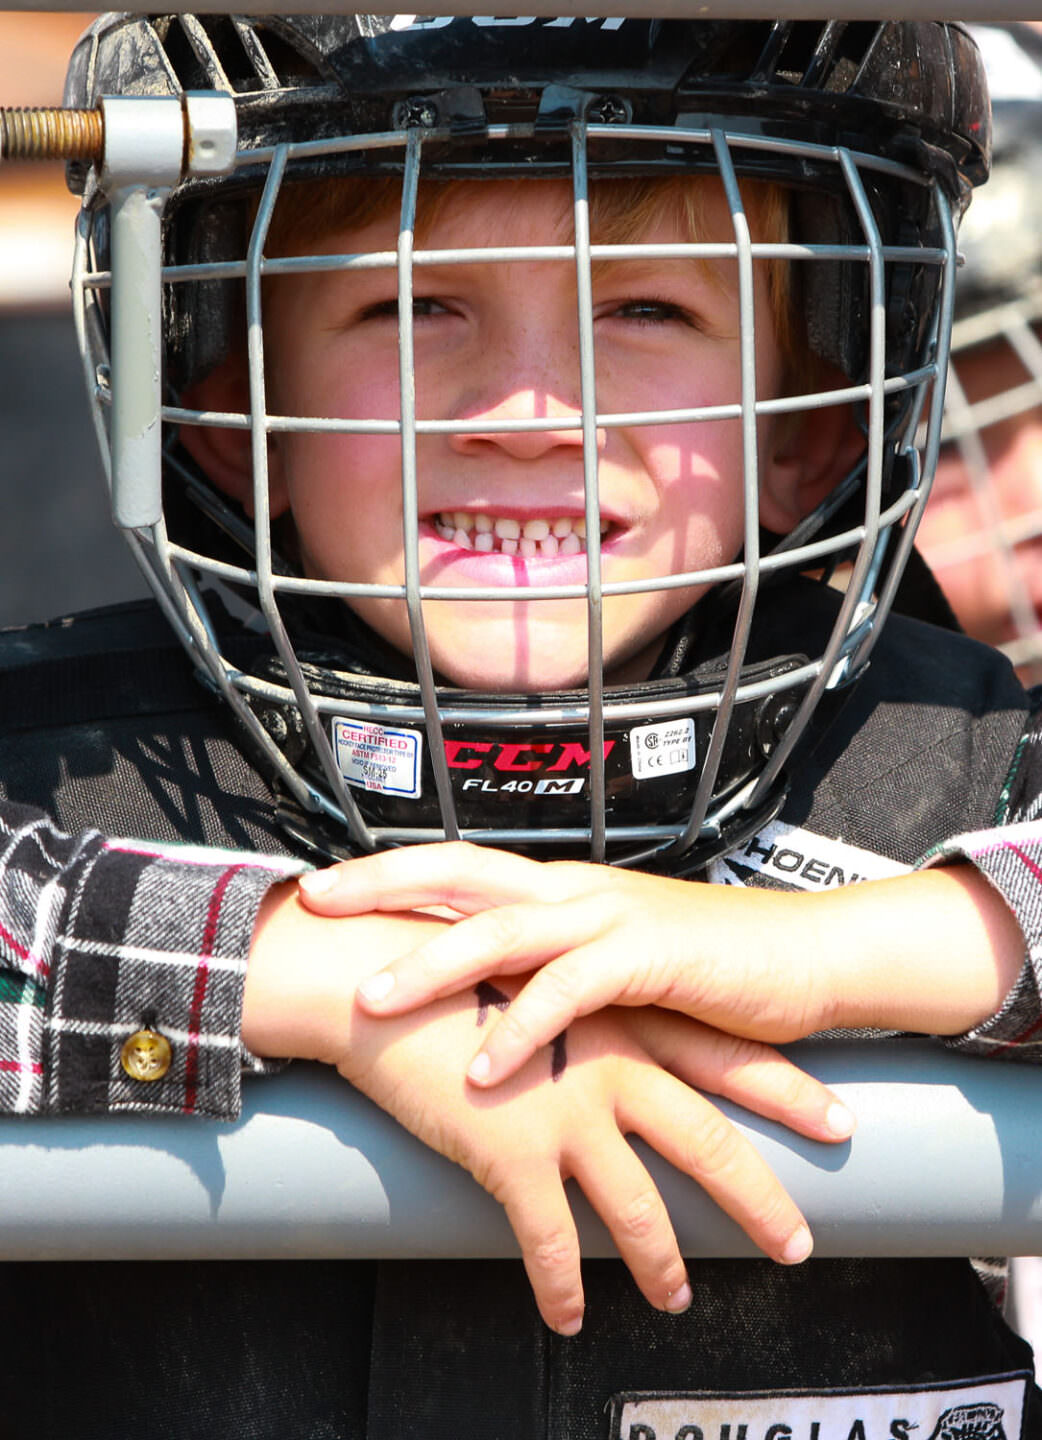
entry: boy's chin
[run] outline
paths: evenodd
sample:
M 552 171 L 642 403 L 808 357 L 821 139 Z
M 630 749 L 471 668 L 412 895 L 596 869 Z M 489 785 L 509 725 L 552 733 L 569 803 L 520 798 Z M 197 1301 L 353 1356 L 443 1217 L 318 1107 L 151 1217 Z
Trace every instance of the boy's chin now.
M 567 667 L 558 663 L 544 664 L 459 663 L 454 659 L 436 666 L 440 674 L 452 685 L 463 689 L 488 693 L 541 693 L 581 688 L 586 685 L 587 671 L 586 656 L 581 661 Z
M 544 694 L 586 688 L 590 671 L 585 601 L 552 602 L 523 602 L 519 607 L 507 602 L 473 602 L 425 606 L 426 638 L 434 673 L 445 683 L 467 691 L 497 694 Z M 602 669 L 606 684 L 629 684 L 647 679 L 661 646 L 665 628 L 676 616 L 639 613 L 635 622 L 613 610 L 605 615 Z M 382 638 L 405 656 L 412 656 L 411 638 L 402 606 L 381 601 L 357 608 L 361 618 Z M 541 612 L 535 620 L 531 612 L 539 603 Z
M 458 655 L 442 655 L 435 659 L 435 668 L 449 683 L 462 689 L 491 693 L 551 693 L 586 688 L 589 671 L 588 656 L 584 648 L 580 653 L 564 654 L 559 646 L 556 650 L 529 656 L 486 655 L 474 661 L 462 661 Z M 626 684 L 646 679 L 661 643 L 657 642 L 632 654 L 619 657 L 609 654 L 604 657 L 604 678 L 606 684 Z

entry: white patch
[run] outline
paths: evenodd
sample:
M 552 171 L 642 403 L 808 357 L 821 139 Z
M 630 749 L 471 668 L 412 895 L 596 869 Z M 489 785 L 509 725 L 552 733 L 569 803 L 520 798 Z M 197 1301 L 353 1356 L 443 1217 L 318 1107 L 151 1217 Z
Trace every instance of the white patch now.
M 581 794 L 586 782 L 581 778 L 547 777 L 539 780 L 536 784 L 534 793 L 538 795 L 566 795 Z
M 106 850 L 170 861 L 179 865 L 190 864 L 205 866 L 246 864 L 250 869 L 267 869 L 287 877 L 299 874 L 308 867 L 307 862 L 280 856 L 265 856 L 254 852 L 176 842 L 155 842 L 124 838 L 110 838 L 105 841 Z
M 654 778 L 692 770 L 696 762 L 695 731 L 693 718 L 685 718 L 632 729 L 629 734 L 632 772 L 636 779 Z
M 761 874 L 783 884 L 805 891 L 832 890 L 858 881 L 882 879 L 909 873 L 911 867 L 866 849 L 776 821 L 707 867 L 707 878 L 712 883 L 743 886 L 755 882 L 754 877 Z
M 546 28 L 566 28 L 575 23 L 590 24 L 599 24 L 602 31 L 616 31 L 625 23 L 625 17 L 569 16 L 560 16 L 546 22 Z
M 1027 1376 L 1010 1375 L 942 1385 L 890 1390 L 861 1389 L 820 1393 L 788 1392 L 722 1395 L 717 1393 L 620 1395 L 614 1396 L 609 1440 L 914 1440 L 986 1440 L 1020 1440 Z
M 472 23 L 481 28 L 530 26 L 537 23 L 544 28 L 568 28 L 577 23 L 598 25 L 603 31 L 616 31 L 623 25 L 625 17 L 561 16 L 548 20 L 540 17 L 486 16 L 471 16 Z M 454 19 L 465 17 L 447 16 L 394 15 L 389 26 L 392 31 L 402 31 L 410 29 L 432 29 L 443 28 L 451 24 Z
M 333 747 L 339 770 L 347 784 L 371 791 L 417 798 L 421 795 L 422 732 L 410 729 L 386 727 L 373 723 L 337 717 L 332 722 Z
M 395 31 L 404 31 L 412 28 L 423 29 L 432 29 L 443 28 L 451 24 L 455 17 L 451 16 L 437 17 L 425 17 L 421 18 L 415 15 L 396 15 L 391 19 L 390 30 Z

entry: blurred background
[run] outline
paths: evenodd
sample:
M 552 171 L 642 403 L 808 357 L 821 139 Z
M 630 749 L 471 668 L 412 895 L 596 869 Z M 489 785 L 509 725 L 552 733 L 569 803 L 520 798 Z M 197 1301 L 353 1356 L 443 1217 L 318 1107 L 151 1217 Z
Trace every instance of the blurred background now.
M 145 594 L 144 585 L 126 547 L 110 523 L 73 332 L 68 283 L 76 202 L 66 189 L 61 165 L 0 165 L 0 514 L 0 626 L 20 624 Z M 89 14 L 0 14 L 0 100 L 10 106 L 57 105 L 61 100 L 66 62 L 77 37 L 91 20 Z
M 957 283 L 952 365 L 946 399 L 946 437 L 932 493 L 917 540 L 967 632 L 1004 649 L 1028 685 L 1042 682 L 1042 244 L 1042 23 L 972 27 L 986 61 L 993 106 L 993 161 L 990 179 L 973 201 L 960 230 L 959 247 L 965 259 Z

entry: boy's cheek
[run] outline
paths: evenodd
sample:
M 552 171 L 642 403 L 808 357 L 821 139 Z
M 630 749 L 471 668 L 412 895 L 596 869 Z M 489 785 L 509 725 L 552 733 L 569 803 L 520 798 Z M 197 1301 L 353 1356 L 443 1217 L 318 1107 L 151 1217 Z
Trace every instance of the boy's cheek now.
M 334 335 L 315 336 L 306 333 L 286 343 L 278 334 L 267 338 L 269 400 L 277 399 L 279 413 L 304 416 L 319 415 L 328 418 L 372 418 L 397 419 L 399 411 L 397 346 L 391 351 L 372 347 Z
M 397 536 L 397 549 L 401 549 L 400 502 L 400 449 L 397 437 L 373 437 L 326 435 L 296 435 L 282 447 L 282 465 L 290 507 L 304 546 L 318 555 L 353 532 L 368 529 L 367 547 L 384 553 L 388 543 L 381 543 L 382 535 Z

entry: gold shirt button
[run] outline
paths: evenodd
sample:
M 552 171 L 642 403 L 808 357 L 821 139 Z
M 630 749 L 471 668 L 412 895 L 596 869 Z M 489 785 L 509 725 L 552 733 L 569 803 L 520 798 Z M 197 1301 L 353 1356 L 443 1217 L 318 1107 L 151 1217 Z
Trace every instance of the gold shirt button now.
M 163 1078 L 169 1070 L 172 1060 L 172 1051 L 168 1040 L 159 1033 L 149 1029 L 135 1031 L 124 1043 L 120 1053 L 121 1067 L 132 1079 L 144 1082 L 152 1082 Z

